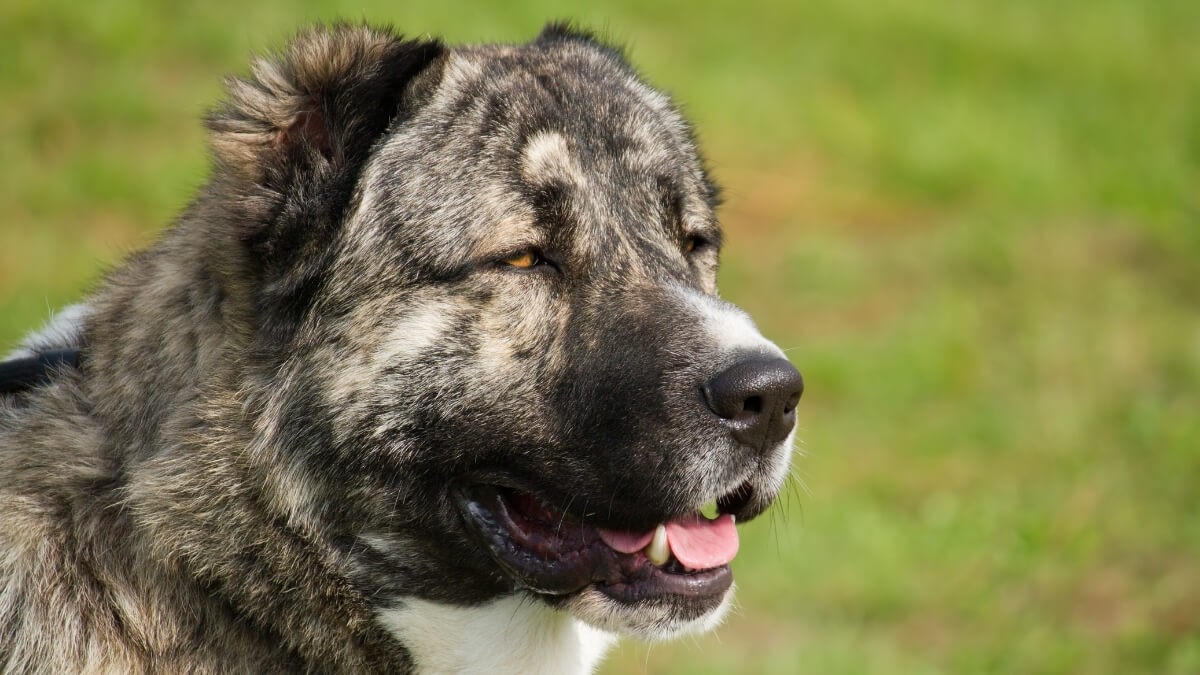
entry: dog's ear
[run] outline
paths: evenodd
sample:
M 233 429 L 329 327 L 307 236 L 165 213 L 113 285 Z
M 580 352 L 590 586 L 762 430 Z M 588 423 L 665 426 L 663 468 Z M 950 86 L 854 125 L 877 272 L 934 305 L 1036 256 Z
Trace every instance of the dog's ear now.
M 328 174 L 360 163 L 397 114 L 407 84 L 445 50 L 440 42 L 428 40 L 407 40 L 389 30 L 357 25 L 340 24 L 316 27 L 297 35 L 280 54 L 254 60 L 249 77 L 227 79 L 228 101 L 208 117 L 214 161 L 214 179 L 233 191 L 232 198 L 254 194 L 254 187 L 281 194 L 303 174 L 313 172 Z
M 583 28 L 568 20 L 560 20 L 546 23 L 533 43 L 543 45 L 552 45 L 556 43 L 581 43 L 608 53 L 627 66 L 627 55 L 622 47 L 611 43 L 606 37 L 594 31 Z
M 596 35 L 590 31 L 579 27 L 569 20 L 558 20 L 547 23 L 543 28 L 535 40 L 536 43 L 547 43 L 567 41 L 600 42 Z
M 423 100 L 416 92 L 433 88 L 434 64 L 445 50 L 439 41 L 406 40 L 390 30 L 354 25 L 340 24 L 301 32 L 281 53 L 254 61 L 248 77 L 227 80 L 227 102 L 208 117 L 214 167 L 206 192 L 197 203 L 208 233 L 205 245 L 218 251 L 211 258 L 226 261 L 241 287 L 252 288 L 261 327 L 277 339 L 286 339 L 299 326 L 332 259 L 334 247 L 327 245 L 338 230 L 370 150 L 389 129 Z M 424 90 L 412 81 L 426 71 Z

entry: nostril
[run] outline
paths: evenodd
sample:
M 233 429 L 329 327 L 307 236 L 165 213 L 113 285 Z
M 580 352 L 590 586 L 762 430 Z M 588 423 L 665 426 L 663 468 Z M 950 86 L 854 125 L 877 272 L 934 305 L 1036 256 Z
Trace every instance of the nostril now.
M 801 393 L 796 393 L 790 397 L 784 405 L 783 410 L 784 414 L 790 414 L 795 410 L 801 397 Z
M 762 397 L 758 396 L 751 396 L 746 398 L 743 405 L 743 410 L 751 413 L 758 414 L 763 411 L 764 405 Z

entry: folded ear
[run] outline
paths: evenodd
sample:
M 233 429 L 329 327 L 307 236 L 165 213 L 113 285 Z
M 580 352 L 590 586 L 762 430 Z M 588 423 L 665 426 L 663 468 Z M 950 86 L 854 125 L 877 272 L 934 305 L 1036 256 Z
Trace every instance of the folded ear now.
M 250 77 L 227 80 L 228 101 L 208 117 L 217 179 L 256 184 L 274 191 L 298 172 L 343 167 L 360 162 L 397 113 L 407 83 L 442 53 L 444 47 L 438 41 L 406 40 L 389 30 L 357 25 L 339 24 L 313 28 L 295 37 L 281 53 L 253 61 Z
M 229 78 L 227 102 L 208 117 L 214 167 L 207 187 L 192 208 L 193 218 L 205 225 L 191 229 L 215 252 L 211 257 L 241 280 L 229 284 L 253 289 L 252 301 L 264 329 L 281 340 L 292 334 L 309 307 L 334 254 L 329 242 L 336 236 L 369 152 L 390 126 L 423 99 L 409 93 L 411 83 L 432 65 L 445 50 L 439 41 L 406 40 L 389 30 L 341 24 L 314 28 L 298 35 L 281 53 L 253 61 L 249 78 Z

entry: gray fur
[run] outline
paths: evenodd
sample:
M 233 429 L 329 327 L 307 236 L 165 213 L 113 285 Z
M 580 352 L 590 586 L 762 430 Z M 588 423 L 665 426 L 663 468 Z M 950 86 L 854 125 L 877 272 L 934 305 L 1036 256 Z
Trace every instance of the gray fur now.
M 779 352 L 763 339 L 724 343 L 713 326 L 725 320 L 753 332 L 745 316 L 714 298 L 717 251 L 716 192 L 699 159 L 689 127 L 666 97 L 644 84 L 615 50 L 556 26 L 528 45 L 448 48 L 361 26 L 335 26 L 302 33 L 280 55 L 255 61 L 250 78 L 229 80 L 227 103 L 210 117 L 213 175 L 197 199 L 155 246 L 125 262 L 86 302 L 79 329 L 64 334 L 86 355 L 81 369 L 58 372 L 49 384 L 0 401 L 0 670 L 7 672 L 410 672 L 415 656 L 377 617 L 413 599 L 466 608 L 521 593 L 465 531 L 445 488 L 461 477 L 500 470 L 554 479 L 544 495 L 572 514 L 632 528 L 651 525 L 747 484 L 757 489 L 738 517 L 753 517 L 771 503 L 791 442 L 760 448 L 737 447 L 688 398 L 696 382 L 748 351 Z M 625 613 L 583 593 L 544 601 L 603 629 L 656 637 L 711 623 L 712 607 L 649 606 Z M 499 262 L 529 247 L 544 253 L 552 265 L 516 271 Z

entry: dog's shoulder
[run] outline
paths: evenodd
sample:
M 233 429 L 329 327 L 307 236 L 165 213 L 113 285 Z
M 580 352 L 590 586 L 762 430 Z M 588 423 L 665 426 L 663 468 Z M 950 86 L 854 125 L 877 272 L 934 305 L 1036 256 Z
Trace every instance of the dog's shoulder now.
M 17 382 L 0 396 L 0 566 L 0 671 L 14 672 L 136 671 L 137 657 L 130 641 L 126 640 L 111 598 L 103 589 L 114 570 L 104 561 L 120 555 L 122 534 L 113 528 L 117 513 L 106 500 L 113 473 L 103 458 L 101 434 L 89 415 L 80 391 L 78 372 L 72 364 L 47 364 L 19 387 Z M 74 341 L 76 310 L 28 338 L 5 365 L 27 363 L 41 365 L 36 356 L 51 347 L 63 348 Z
M 41 368 L 22 385 L 0 392 L 0 673 L 85 672 L 274 672 L 293 662 L 286 649 L 235 622 L 228 607 L 199 588 L 186 584 L 161 561 L 151 559 L 131 507 L 127 465 L 121 460 L 120 444 L 96 413 L 86 380 L 86 361 L 48 361 L 40 357 L 56 352 L 79 352 L 85 341 L 83 325 L 92 308 L 80 304 L 60 311 L 44 328 L 27 336 L 0 366 L 27 361 Z

